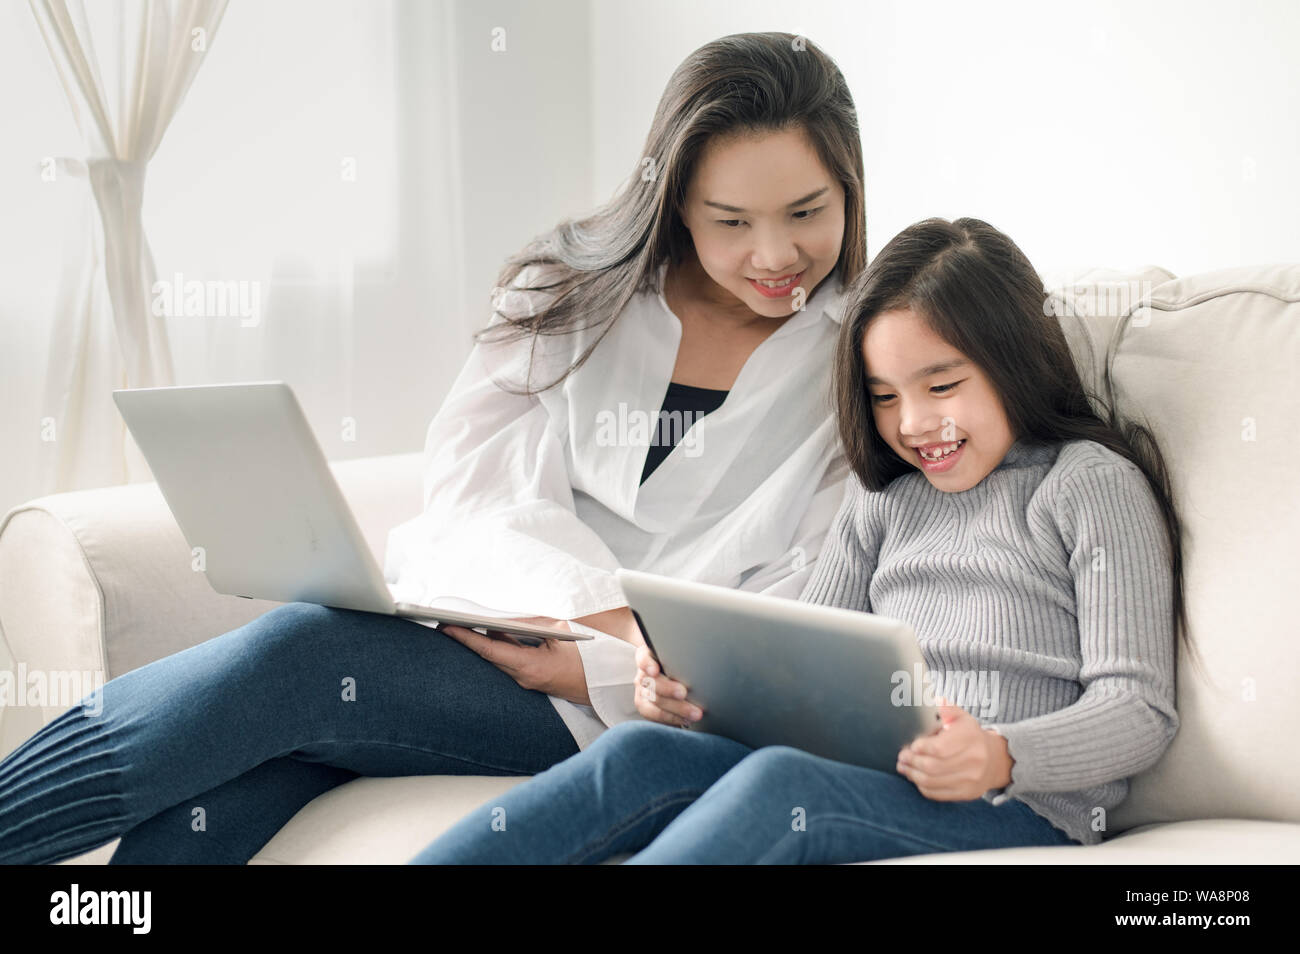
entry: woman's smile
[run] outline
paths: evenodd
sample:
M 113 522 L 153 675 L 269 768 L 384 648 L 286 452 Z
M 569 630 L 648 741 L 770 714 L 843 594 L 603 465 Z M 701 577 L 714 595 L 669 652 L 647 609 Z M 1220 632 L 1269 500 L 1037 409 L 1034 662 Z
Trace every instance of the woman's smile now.
M 779 279 L 763 279 L 747 278 L 752 287 L 761 294 L 769 298 L 779 298 L 791 295 L 794 289 L 799 286 L 799 282 L 804 273 L 802 271 L 786 275 Z

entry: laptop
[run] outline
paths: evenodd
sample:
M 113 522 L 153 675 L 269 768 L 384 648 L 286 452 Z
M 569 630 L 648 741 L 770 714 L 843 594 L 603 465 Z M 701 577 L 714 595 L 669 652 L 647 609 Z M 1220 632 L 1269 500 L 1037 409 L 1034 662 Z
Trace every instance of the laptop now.
M 725 736 L 752 748 L 781 744 L 838 761 L 894 773 L 899 749 L 942 723 L 914 632 L 907 623 L 892 618 L 619 568 L 615 573 L 644 636 L 665 675 L 688 686 L 690 695 L 704 710 L 704 716 L 689 729 Z
M 206 578 L 216 592 L 251 599 L 308 603 L 462 626 L 511 636 L 516 641 L 539 646 L 542 639 L 586 640 L 592 636 L 450 608 L 399 601 L 393 585 L 388 584 L 339 488 L 292 389 L 283 381 L 113 390 L 113 396 L 188 544 L 202 553 Z

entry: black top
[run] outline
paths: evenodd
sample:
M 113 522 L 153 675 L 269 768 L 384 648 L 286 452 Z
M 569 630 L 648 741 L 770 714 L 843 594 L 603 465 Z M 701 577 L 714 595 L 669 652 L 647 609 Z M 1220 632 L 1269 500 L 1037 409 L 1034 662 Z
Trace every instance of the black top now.
M 721 406 L 729 392 L 725 390 L 702 388 L 670 382 L 663 403 L 662 411 L 653 424 L 647 455 L 641 478 L 642 484 L 681 440 L 694 422 Z

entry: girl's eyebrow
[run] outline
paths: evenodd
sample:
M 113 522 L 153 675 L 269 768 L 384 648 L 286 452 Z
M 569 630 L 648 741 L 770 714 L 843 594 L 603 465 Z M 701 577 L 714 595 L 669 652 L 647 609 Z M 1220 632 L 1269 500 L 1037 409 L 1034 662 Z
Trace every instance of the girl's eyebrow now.
M 830 189 L 827 185 L 807 195 L 788 204 L 785 208 L 790 208 L 810 202 L 824 194 Z M 743 213 L 747 210 L 740 208 L 708 200 L 704 200 L 704 204 L 729 212 L 736 213 Z
M 965 359 L 953 359 L 927 366 L 914 373 L 910 380 L 914 381 L 922 378 L 967 366 L 969 362 Z M 870 386 L 889 386 L 889 382 L 870 374 L 865 381 Z

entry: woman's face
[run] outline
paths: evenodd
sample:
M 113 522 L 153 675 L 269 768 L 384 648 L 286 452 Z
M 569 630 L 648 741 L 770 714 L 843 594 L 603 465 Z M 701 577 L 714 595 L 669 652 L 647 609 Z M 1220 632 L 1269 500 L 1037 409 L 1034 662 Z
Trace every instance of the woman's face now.
M 997 467 L 1015 440 L 999 396 L 982 370 L 932 331 L 928 323 L 910 308 L 883 312 L 869 322 L 861 344 L 874 420 L 878 433 L 903 460 L 920 470 L 937 489 L 948 493 L 969 490 Z M 918 448 L 937 455 L 954 444 L 960 444 L 950 456 L 934 462 L 922 458 Z
M 763 317 L 786 317 L 797 310 L 834 268 L 839 258 L 844 229 L 844 190 L 822 163 L 801 127 L 787 130 L 716 138 L 707 144 L 688 187 L 682 221 L 690 232 L 699 262 L 713 286 L 701 290 L 706 299 L 724 308 L 745 309 Z

